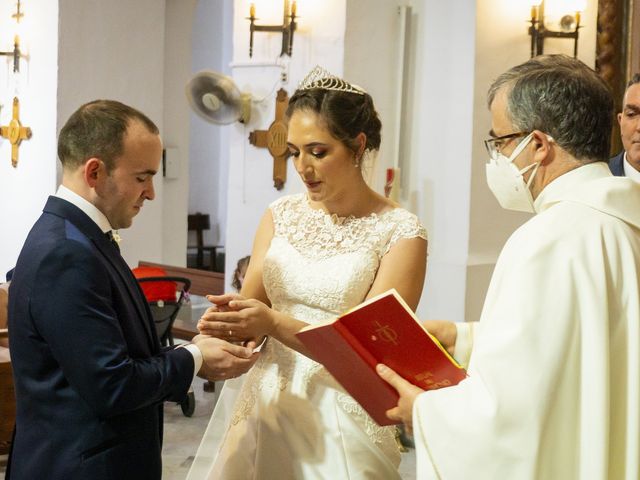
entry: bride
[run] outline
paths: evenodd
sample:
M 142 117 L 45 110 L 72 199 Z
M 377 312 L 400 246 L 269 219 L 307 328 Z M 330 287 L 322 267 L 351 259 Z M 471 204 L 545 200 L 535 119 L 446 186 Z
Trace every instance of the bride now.
M 362 161 L 380 148 L 381 124 L 369 94 L 317 67 L 306 78 L 288 103 L 288 144 L 295 168 L 307 188 L 306 194 L 286 196 L 272 203 L 261 220 L 241 293 L 208 297 L 215 305 L 200 320 L 201 333 L 236 341 L 268 337 L 258 361 L 243 379 L 227 380 L 189 474 L 188 479 L 400 479 L 397 470 L 400 460 L 393 427 L 379 427 L 322 366 L 313 360 L 294 334 L 304 326 L 328 320 L 369 298 L 394 287 L 414 310 L 421 295 L 426 269 L 426 232 L 415 216 L 369 188 L 362 176 Z

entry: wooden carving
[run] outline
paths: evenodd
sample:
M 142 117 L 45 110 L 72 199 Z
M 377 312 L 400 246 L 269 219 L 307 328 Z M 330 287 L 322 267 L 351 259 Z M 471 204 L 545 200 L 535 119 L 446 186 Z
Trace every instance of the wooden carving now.
M 596 55 L 596 69 L 600 75 L 610 87 L 614 98 L 614 109 L 616 114 L 622 110 L 622 99 L 629 74 L 627 71 L 626 52 L 625 52 L 627 44 L 624 40 L 628 33 L 626 27 L 631 4 L 634 0 L 598 0 L 598 9 Z M 619 127 L 616 119 L 613 120 L 611 154 L 618 154 L 622 149 Z
M 18 163 L 18 148 L 23 140 L 31 138 L 32 132 L 29 127 L 23 127 L 19 119 L 19 101 L 17 97 L 14 97 L 13 102 L 13 112 L 12 119 L 8 126 L 4 126 L 0 127 L 0 135 L 5 138 L 9 139 L 12 146 L 11 158 L 13 167 L 16 168 Z
M 273 176 L 274 186 L 277 190 L 281 190 L 286 182 L 287 170 L 287 166 L 286 161 L 288 156 L 287 139 L 288 128 L 284 121 L 284 117 L 288 104 L 289 98 L 287 93 L 284 89 L 280 89 L 277 93 L 276 100 L 276 109 L 275 120 L 270 125 L 268 130 L 257 130 L 250 133 L 249 140 L 252 145 L 263 148 L 266 147 L 273 158 Z

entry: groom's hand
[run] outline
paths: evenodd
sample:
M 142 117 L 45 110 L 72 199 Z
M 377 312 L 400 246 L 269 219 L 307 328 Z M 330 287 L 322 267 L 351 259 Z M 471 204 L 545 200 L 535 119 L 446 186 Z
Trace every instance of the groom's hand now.
M 242 375 L 250 369 L 258 358 L 259 354 L 253 352 L 253 345 L 242 346 L 233 344 L 217 338 L 200 335 L 194 337 L 193 342 L 200 350 L 203 356 L 203 363 L 198 375 L 209 380 L 223 380 L 236 377 Z

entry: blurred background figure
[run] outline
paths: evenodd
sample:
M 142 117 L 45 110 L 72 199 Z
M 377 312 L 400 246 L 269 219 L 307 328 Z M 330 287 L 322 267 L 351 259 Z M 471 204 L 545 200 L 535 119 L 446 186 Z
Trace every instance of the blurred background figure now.
M 241 289 L 250 259 L 250 255 L 248 255 L 239 259 L 235 270 L 233 273 L 233 277 L 231 285 L 238 293 Z

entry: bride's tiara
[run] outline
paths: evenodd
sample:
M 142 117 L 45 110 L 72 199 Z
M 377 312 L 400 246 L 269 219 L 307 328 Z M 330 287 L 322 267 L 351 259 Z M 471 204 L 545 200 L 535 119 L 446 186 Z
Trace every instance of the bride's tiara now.
M 352 93 L 363 95 L 367 92 L 357 85 L 353 85 L 340 78 L 333 75 L 323 68 L 317 65 L 313 70 L 310 71 L 299 85 L 298 90 L 318 89 Z

